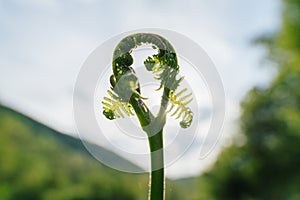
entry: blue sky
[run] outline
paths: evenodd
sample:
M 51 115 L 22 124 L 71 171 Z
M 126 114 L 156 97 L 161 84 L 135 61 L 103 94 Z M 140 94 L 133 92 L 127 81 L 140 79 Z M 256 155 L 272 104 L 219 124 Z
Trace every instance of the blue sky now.
M 239 103 L 248 90 L 257 85 L 262 86 L 267 85 L 274 75 L 274 71 L 269 67 L 270 63 L 261 63 L 265 51 L 260 47 L 251 46 L 251 40 L 262 34 L 272 32 L 280 26 L 280 4 L 278 0 L 253 1 L 229 0 L 225 1 L 215 0 L 160 1 L 156 0 L 149 1 L 131 0 L 126 1 L 80 0 L 67 1 L 51 0 L 14 0 L 8 1 L 0 0 L 0 101 L 4 104 L 15 108 L 59 130 L 69 133 L 75 132 L 72 111 L 72 94 L 77 75 L 83 63 L 90 53 L 100 44 L 113 36 L 123 32 L 144 28 L 161 28 L 175 31 L 187 36 L 204 48 L 216 65 L 224 84 L 227 104 L 227 118 L 224 128 L 223 141 L 229 138 L 234 129 L 236 120 L 239 114 Z M 188 176 L 197 174 L 207 166 L 215 156 L 203 161 L 196 161 L 188 156 L 168 171 L 170 177 L 177 177 Z M 224 144 L 220 141 L 219 148 Z

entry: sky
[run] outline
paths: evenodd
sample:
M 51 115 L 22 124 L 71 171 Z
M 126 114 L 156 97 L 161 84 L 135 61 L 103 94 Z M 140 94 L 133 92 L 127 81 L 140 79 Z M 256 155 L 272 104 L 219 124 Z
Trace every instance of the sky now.
M 40 1 L 34 0 L 0 0 L 0 103 L 16 109 L 58 130 L 68 134 L 74 134 L 76 130 L 73 118 L 72 102 L 74 86 L 78 73 L 88 56 L 101 44 L 114 36 L 124 32 L 145 28 L 159 28 L 175 31 L 188 37 L 200 45 L 214 62 L 223 82 L 226 96 L 226 116 L 222 137 L 215 150 L 209 157 L 203 160 L 199 160 L 191 153 L 184 156 L 176 163 L 167 170 L 167 175 L 172 178 L 177 178 L 197 175 L 213 162 L 222 147 L 228 145 L 231 136 L 236 130 L 237 119 L 240 113 L 239 103 L 250 89 L 255 86 L 265 86 L 271 81 L 275 74 L 272 64 L 267 62 L 262 62 L 266 50 L 259 46 L 252 46 L 251 41 L 260 35 L 274 32 L 280 25 L 280 5 L 279 0 L 252 1 L 238 0 L 197 0 L 178 1 L 138 0 L 119 1 L 89 0 L 75 0 L 71 1 L 47 0 Z

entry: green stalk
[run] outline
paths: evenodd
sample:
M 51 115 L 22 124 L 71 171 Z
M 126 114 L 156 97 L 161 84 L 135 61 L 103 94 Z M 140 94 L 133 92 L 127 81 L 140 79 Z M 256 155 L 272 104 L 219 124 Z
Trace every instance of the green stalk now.
M 154 135 L 149 137 L 148 138 L 151 155 L 151 169 L 150 180 L 150 184 L 149 189 L 150 187 L 149 196 L 149 200 L 163 200 L 165 195 L 165 190 L 164 186 L 165 186 L 164 165 L 164 161 L 163 142 L 163 130 Z
M 156 118 L 153 117 L 153 115 L 148 108 L 142 101 L 138 102 L 133 96 L 130 100 L 132 106 L 136 113 L 140 123 L 143 128 L 143 130 L 147 133 L 150 150 L 150 156 L 151 166 L 149 178 L 150 185 L 149 188 L 149 195 L 148 200 L 164 200 L 165 193 L 164 190 L 165 185 L 164 166 L 164 162 L 163 139 L 163 128 L 165 124 L 165 115 L 161 116 L 160 115 Z M 156 127 L 161 127 L 161 130 L 157 131 Z

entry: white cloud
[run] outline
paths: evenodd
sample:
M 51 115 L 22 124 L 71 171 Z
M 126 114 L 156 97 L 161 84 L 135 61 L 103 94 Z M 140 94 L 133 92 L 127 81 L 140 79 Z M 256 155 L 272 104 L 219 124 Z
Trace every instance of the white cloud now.
M 59 5 L 59 1 L 55 0 L 40 0 L 42 1 L 34 0 L 13 0 L 12 2 L 16 3 L 19 6 L 30 6 L 38 8 L 47 9 L 47 10 L 52 9 L 57 9 Z

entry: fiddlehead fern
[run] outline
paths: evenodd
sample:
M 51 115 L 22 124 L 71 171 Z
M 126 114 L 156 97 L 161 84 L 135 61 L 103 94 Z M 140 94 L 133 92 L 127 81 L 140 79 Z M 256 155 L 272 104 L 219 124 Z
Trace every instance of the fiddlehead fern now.
M 172 109 L 175 105 L 179 113 L 178 117 L 183 116 L 182 120 L 180 124 L 182 128 L 187 128 L 191 124 L 193 117 L 192 112 L 187 107 L 188 102 L 182 102 L 186 99 L 176 97 L 175 92 L 183 78 L 184 77 L 177 78 L 179 71 L 179 67 L 177 57 L 174 49 L 168 41 L 159 35 L 146 33 L 138 33 L 125 37 L 117 46 L 113 54 L 113 60 L 112 64 L 113 70 L 113 74 L 111 77 L 111 89 L 116 93 L 114 97 L 110 95 L 110 101 L 107 97 L 105 100 L 110 102 L 112 106 L 108 106 L 107 103 L 104 103 L 104 115 L 111 120 L 117 117 L 122 117 L 119 110 L 123 110 L 126 114 L 130 113 L 124 111 L 121 107 L 129 107 L 125 103 L 130 103 L 130 99 L 133 98 L 143 104 L 141 94 L 140 84 L 136 75 L 132 67 L 133 61 L 131 54 L 134 49 L 144 44 L 150 44 L 153 48 L 158 49 L 158 53 L 152 56 L 147 58 L 144 62 L 146 69 L 154 74 L 155 78 L 160 81 L 160 86 L 158 89 L 164 88 L 161 106 L 166 108 L 170 102 Z M 164 110 L 162 110 L 161 115 L 165 114 Z
M 177 93 L 175 93 L 183 78 L 178 76 L 179 68 L 177 56 L 173 47 L 168 41 L 159 35 L 147 33 L 137 33 L 126 37 L 119 42 L 113 54 L 113 60 L 112 64 L 113 74 L 110 78 L 111 88 L 108 92 L 110 98 L 105 97 L 103 103 L 103 114 L 110 120 L 128 115 L 133 115 L 132 109 L 135 112 L 143 129 L 147 134 L 151 153 L 156 152 L 155 156 L 151 154 L 151 182 L 149 196 L 150 200 L 164 200 L 164 172 L 163 139 L 163 128 L 166 122 L 166 117 L 167 113 L 175 110 L 171 116 L 183 117 L 180 123 L 181 128 L 186 128 L 191 125 L 193 117 L 193 113 L 187 106 L 192 100 L 192 94 L 184 95 L 187 89 L 184 89 Z M 155 78 L 160 81 L 160 87 L 157 89 L 163 89 L 160 108 L 156 118 L 151 112 L 143 101 L 146 99 L 141 96 L 141 90 L 138 78 L 132 67 L 134 61 L 131 54 L 134 49 L 144 44 L 150 44 L 153 48 L 158 49 L 158 53 L 147 58 L 144 62 L 146 69 L 154 74 Z M 170 105 L 169 111 L 166 109 Z

